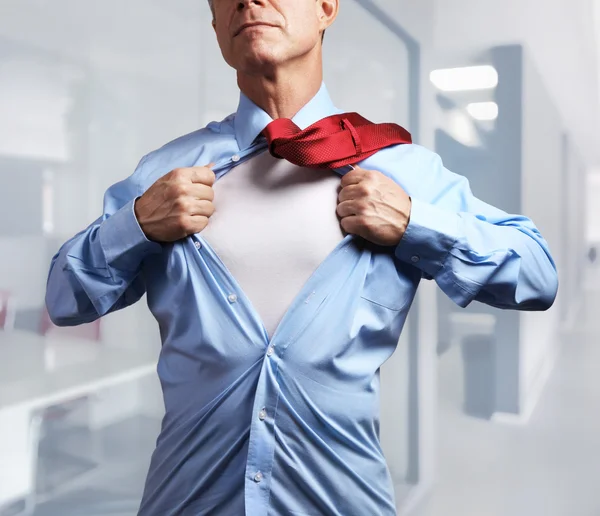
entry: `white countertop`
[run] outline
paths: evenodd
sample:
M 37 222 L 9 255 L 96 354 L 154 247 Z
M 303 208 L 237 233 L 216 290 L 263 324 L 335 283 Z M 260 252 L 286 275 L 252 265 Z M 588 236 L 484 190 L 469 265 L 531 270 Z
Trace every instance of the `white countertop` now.
M 155 373 L 160 350 L 152 345 L 134 348 L 112 346 L 102 342 L 96 342 L 66 337 L 47 337 L 20 331 L 0 331 L 0 410 L 19 405 L 34 408 L 42 407 L 95 391 L 100 388 L 135 379 L 148 374 Z

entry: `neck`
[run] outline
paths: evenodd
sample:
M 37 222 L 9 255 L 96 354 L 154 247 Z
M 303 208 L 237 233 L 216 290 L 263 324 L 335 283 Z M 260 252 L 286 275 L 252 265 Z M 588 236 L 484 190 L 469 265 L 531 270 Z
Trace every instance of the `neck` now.
M 237 78 L 239 88 L 245 95 L 274 119 L 283 118 L 291 118 L 315 96 L 321 87 L 323 77 L 321 52 L 318 52 L 316 56 L 306 56 L 302 63 L 296 62 L 277 67 L 267 73 L 249 75 L 238 71 Z

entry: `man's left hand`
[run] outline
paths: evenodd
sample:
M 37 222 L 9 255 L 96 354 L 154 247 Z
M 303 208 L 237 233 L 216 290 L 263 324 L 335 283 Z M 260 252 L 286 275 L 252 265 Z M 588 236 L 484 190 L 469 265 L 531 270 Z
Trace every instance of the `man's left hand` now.
M 409 223 L 411 207 L 411 199 L 401 186 L 380 172 L 356 167 L 341 178 L 341 190 L 338 197 L 338 204 L 336 212 L 341 219 L 340 224 L 346 232 L 360 236 L 376 244 L 384 246 L 394 246 L 398 245 Z

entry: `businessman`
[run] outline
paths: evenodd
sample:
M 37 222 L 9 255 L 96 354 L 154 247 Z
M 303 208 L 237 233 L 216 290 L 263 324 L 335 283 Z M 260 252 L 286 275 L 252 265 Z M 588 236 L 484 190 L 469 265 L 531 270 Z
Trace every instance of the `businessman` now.
M 336 109 L 322 81 L 322 35 L 337 17 L 340 0 L 212 0 L 213 26 L 225 61 L 236 70 L 241 97 L 235 114 L 177 139 L 143 157 L 131 176 L 107 189 L 102 216 L 63 245 L 51 263 L 45 303 L 57 325 L 79 325 L 130 305 L 147 293 L 148 304 L 161 329 L 162 349 L 157 366 L 167 409 L 152 458 L 139 511 L 141 516 L 376 516 L 395 516 L 393 487 L 379 441 L 379 370 L 395 349 L 420 279 L 434 280 L 445 294 L 463 308 L 475 300 L 502 309 L 545 310 L 553 304 L 557 290 L 557 273 L 546 243 L 530 219 L 504 212 L 475 198 L 466 179 L 446 169 L 437 155 L 411 142 L 410 134 L 395 124 L 372 124 L 357 114 Z

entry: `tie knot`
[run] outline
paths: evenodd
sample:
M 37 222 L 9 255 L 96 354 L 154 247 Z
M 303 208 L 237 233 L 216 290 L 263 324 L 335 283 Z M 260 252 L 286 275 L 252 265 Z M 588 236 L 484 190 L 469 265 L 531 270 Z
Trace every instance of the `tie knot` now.
M 396 124 L 375 124 L 356 113 L 343 113 L 324 118 L 302 130 L 290 119 L 280 118 L 267 125 L 263 132 L 268 141 L 271 154 L 278 158 L 285 159 L 299 166 L 317 168 L 338 168 L 364 160 L 383 148 L 393 145 L 411 143 L 410 133 Z

